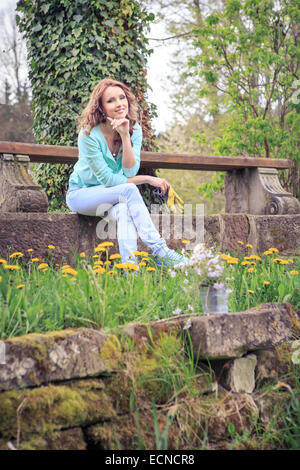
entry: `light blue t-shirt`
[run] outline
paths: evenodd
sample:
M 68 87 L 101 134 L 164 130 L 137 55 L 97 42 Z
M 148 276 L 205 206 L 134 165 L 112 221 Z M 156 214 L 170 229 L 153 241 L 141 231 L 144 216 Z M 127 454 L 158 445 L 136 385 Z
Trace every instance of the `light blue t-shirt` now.
M 115 159 L 109 149 L 105 138 L 101 130 L 99 125 L 95 126 L 91 131 L 89 135 L 84 134 L 84 130 L 81 129 L 78 136 L 78 160 L 74 166 L 73 171 L 69 179 L 69 189 L 75 189 L 97 185 L 101 185 L 108 187 L 126 183 L 128 177 L 136 176 L 140 166 L 140 154 L 142 142 L 142 127 L 137 123 L 135 123 L 131 137 L 133 153 L 136 159 L 136 164 L 130 169 L 123 167 L 122 162 L 122 145 L 120 151 L 120 155 Z

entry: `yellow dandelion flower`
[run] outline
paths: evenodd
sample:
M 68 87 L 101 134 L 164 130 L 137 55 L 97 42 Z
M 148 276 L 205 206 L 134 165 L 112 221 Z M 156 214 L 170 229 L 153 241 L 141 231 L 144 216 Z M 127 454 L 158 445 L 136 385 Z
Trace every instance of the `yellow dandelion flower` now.
M 107 265 L 112 263 L 108 260 L 104 262 L 104 265 Z
M 7 261 L 3 259 L 0 259 L 0 264 L 7 264 Z
M 254 291 L 249 289 L 248 290 L 249 293 L 254 294 Z
M 139 251 L 133 251 L 132 254 L 137 255 L 141 255 L 141 252 Z
M 50 244 L 49 246 L 48 244 L 48 248 L 51 249 L 55 249 L 55 246 Z
M 26 284 L 20 284 L 16 286 L 17 288 L 18 289 L 22 289 L 25 285 Z
M 66 274 L 62 274 L 62 277 L 68 277 L 68 275 Z
M 141 256 L 147 256 L 150 254 L 148 252 L 142 251 L 140 253 Z
M 5 264 L 4 267 L 5 269 L 14 270 L 19 270 L 20 268 L 20 266 L 16 265 L 11 265 Z
M 81 258 L 84 258 L 86 256 L 85 253 L 86 252 L 81 252 L 80 255 Z
M 136 270 L 138 270 L 138 265 L 137 265 L 133 263 L 128 262 L 126 263 L 125 263 L 129 269 Z
M 225 254 L 221 254 L 221 258 L 225 260 L 229 259 L 232 257 L 229 255 Z
M 252 265 L 256 266 L 256 262 L 255 261 L 251 261 L 250 264 L 251 265 Z
M 93 270 L 94 273 L 97 274 L 101 274 L 105 273 L 105 269 L 102 267 L 100 266 L 94 269 Z
M 238 264 L 238 260 L 239 262 L 238 258 L 230 257 L 226 260 L 228 264 Z
M 146 266 L 146 263 L 145 262 L 141 262 L 140 261 L 139 266 Z
M 268 281 L 264 280 L 263 283 L 264 285 L 268 285 L 271 283 Z
M 77 275 L 79 273 L 76 270 L 70 267 L 66 267 L 68 268 L 62 268 L 62 272 L 65 274 Z
M 275 258 L 274 257 L 273 262 L 277 262 L 281 264 L 289 264 L 288 260 L 283 259 L 279 258 Z
M 142 261 L 149 261 L 149 258 L 148 257 L 144 257 L 143 256 Z
M 46 267 L 41 270 L 44 272 L 46 272 L 48 269 L 48 267 Z
M 103 242 L 99 244 L 98 243 L 97 248 L 101 247 L 105 247 L 114 246 L 114 243 L 112 242 Z
M 268 250 L 264 252 L 264 255 L 268 255 L 272 254 L 272 251 Z
M 238 242 L 237 240 L 237 243 L 243 245 L 244 243 L 244 242 L 239 240 Z
M 113 270 L 110 270 L 110 272 L 109 270 L 107 274 L 112 275 L 118 274 L 117 273 L 117 272 Z
M 192 243 L 188 240 L 182 240 L 182 243 L 187 244 Z
M 41 261 L 41 259 L 36 257 L 37 258 L 32 258 L 31 262 L 32 261 L 33 262 L 37 262 Z
M 75 277 L 70 278 L 71 281 L 76 281 L 78 279 Z
M 267 250 L 275 253 L 279 253 L 279 250 L 276 248 L 269 248 L 269 250 Z
M 296 270 L 291 270 L 290 273 L 292 275 L 297 275 L 298 273 L 298 271 Z
M 146 271 L 155 271 L 155 268 L 153 267 L 148 267 L 147 266 Z
M 256 271 L 254 267 L 252 267 L 248 269 L 248 272 L 255 272 Z
M 30 252 L 29 253 L 34 251 L 32 250 L 34 249 L 30 248 L 26 250 L 28 251 L 26 252 Z
M 119 269 L 125 268 L 124 267 L 124 263 L 116 263 L 115 266 L 116 267 Z
M 293 259 L 289 258 L 288 261 L 289 263 L 293 264 L 294 263 Z
M 249 265 L 250 263 L 250 261 L 246 260 L 247 261 L 243 261 L 242 260 L 241 265 Z
M 259 261 L 261 261 L 261 259 L 258 255 L 252 254 L 254 255 L 250 255 L 249 258 L 249 259 L 253 259 Z
M 244 246 L 251 248 L 253 248 L 253 245 L 251 244 L 247 244 Z
M 97 254 L 95 255 L 91 256 L 94 258 L 99 258 L 99 255 Z
M 8 257 L 13 258 L 18 258 L 24 256 L 24 254 L 20 252 L 17 252 L 13 253 Z
M 101 265 L 103 265 L 103 261 L 99 260 L 97 260 L 94 262 L 94 266 Z
M 97 252 L 95 253 L 100 252 L 105 252 L 105 248 L 103 247 L 96 247 L 94 250 L 94 252 Z M 94 255 L 94 257 L 97 256 L 99 255 Z
M 47 263 L 42 263 L 38 265 L 38 269 L 42 269 L 49 266 L 48 265 Z
M 117 253 L 115 254 L 110 255 L 109 259 L 113 260 L 114 259 L 120 259 L 121 257 L 121 255 Z

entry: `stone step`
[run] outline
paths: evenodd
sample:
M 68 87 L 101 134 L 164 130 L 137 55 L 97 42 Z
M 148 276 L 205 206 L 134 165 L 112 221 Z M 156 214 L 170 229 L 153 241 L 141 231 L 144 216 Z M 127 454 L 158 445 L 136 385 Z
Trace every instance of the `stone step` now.
M 100 331 L 88 328 L 79 328 L 52 332 L 45 334 L 30 334 L 2 341 L 2 360 L 0 364 L 0 391 L 9 390 L 14 388 L 33 387 L 52 382 L 61 381 L 77 378 L 97 376 L 104 372 L 114 371 L 121 356 L 121 347 L 117 336 L 106 334 Z
M 164 332 L 179 329 L 189 332 L 195 358 L 212 360 L 236 358 L 241 357 L 247 353 L 252 351 L 271 348 L 291 338 L 293 325 L 299 325 L 299 318 L 289 303 L 266 303 L 245 311 L 225 314 L 189 315 L 182 315 L 146 324 L 132 324 L 122 328 L 123 333 L 140 341 L 149 339 L 148 327 L 151 327 L 151 335 L 155 338 Z

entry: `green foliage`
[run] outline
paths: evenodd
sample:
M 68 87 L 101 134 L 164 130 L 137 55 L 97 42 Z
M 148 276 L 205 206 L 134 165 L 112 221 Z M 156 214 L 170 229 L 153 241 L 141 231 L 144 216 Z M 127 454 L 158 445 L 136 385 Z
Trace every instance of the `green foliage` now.
M 169 79 L 175 84 L 176 90 L 172 98 L 174 109 L 186 122 L 190 122 L 193 115 L 197 118 L 201 128 L 203 119 L 211 124 L 209 128 L 200 130 L 209 136 L 206 143 L 210 145 L 209 153 L 217 155 L 237 155 L 293 159 L 291 171 L 280 172 L 280 181 L 286 189 L 297 196 L 300 184 L 299 157 L 299 44 L 298 38 L 299 9 L 297 1 L 282 0 L 275 2 L 268 0 L 232 0 L 224 2 L 192 2 L 188 0 L 181 2 L 175 0 L 164 8 L 165 4 L 162 0 L 155 0 L 160 6 L 160 13 L 165 19 L 170 35 L 179 35 L 181 43 L 181 51 L 185 48 L 185 55 L 180 53 L 174 58 L 175 72 Z M 210 197 L 223 186 L 223 177 L 218 180 L 201 186 L 198 189 Z M 180 20 L 175 13 L 179 7 L 181 12 Z M 201 150 L 202 142 L 195 136 Z
M 26 36 L 29 65 L 29 76 L 33 92 L 32 108 L 34 119 L 33 133 L 36 143 L 71 146 L 77 145 L 76 120 L 86 103 L 91 91 L 100 80 L 108 76 L 124 82 L 131 87 L 140 104 L 143 117 L 142 125 L 144 133 L 144 147 L 151 148 L 153 138 L 150 127 L 150 116 L 156 113 L 154 107 L 147 105 L 145 97 L 147 88 L 145 68 L 147 58 L 152 51 L 148 47 L 144 32 L 154 18 L 153 13 L 148 14 L 136 0 L 53 0 L 42 1 L 42 5 L 34 0 L 19 0 L 17 6 L 17 25 Z M 40 164 L 35 166 L 34 176 L 48 195 L 50 207 L 56 208 L 63 203 L 69 177 L 73 167 L 69 165 Z
M 213 145 L 217 154 L 254 156 L 272 158 L 291 158 L 300 163 L 299 139 L 299 100 L 296 95 L 299 84 L 299 57 L 300 51 L 297 32 L 300 16 L 296 1 L 281 0 L 276 3 L 270 0 L 231 0 L 222 8 L 207 16 L 202 27 L 193 29 L 196 36 L 194 41 L 195 51 L 194 55 L 189 61 L 190 76 L 203 78 L 203 85 L 200 93 L 201 97 L 217 92 L 226 99 L 224 113 L 228 113 L 229 117 L 224 123 L 221 135 L 214 140 Z M 298 166 L 294 177 L 298 181 L 292 189 L 295 194 L 299 179 Z

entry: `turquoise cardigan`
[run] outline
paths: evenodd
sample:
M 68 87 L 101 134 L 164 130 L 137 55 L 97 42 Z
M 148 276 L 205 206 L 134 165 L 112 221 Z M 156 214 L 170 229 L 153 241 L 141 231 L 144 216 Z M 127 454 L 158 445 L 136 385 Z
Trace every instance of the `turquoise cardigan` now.
M 74 166 L 73 171 L 69 179 L 69 190 L 93 186 L 96 185 L 101 185 L 108 187 L 126 183 L 128 177 L 136 176 L 140 166 L 140 154 L 142 142 L 142 127 L 137 123 L 133 127 L 133 132 L 131 139 L 133 146 L 133 152 L 136 159 L 136 164 L 130 169 L 123 167 L 122 162 L 122 153 L 116 158 L 113 157 L 109 149 L 105 138 L 99 126 L 95 126 L 91 131 L 89 135 L 85 135 L 83 129 L 80 130 L 78 137 L 78 147 L 79 153 L 78 160 Z M 120 150 L 122 152 L 122 145 Z

